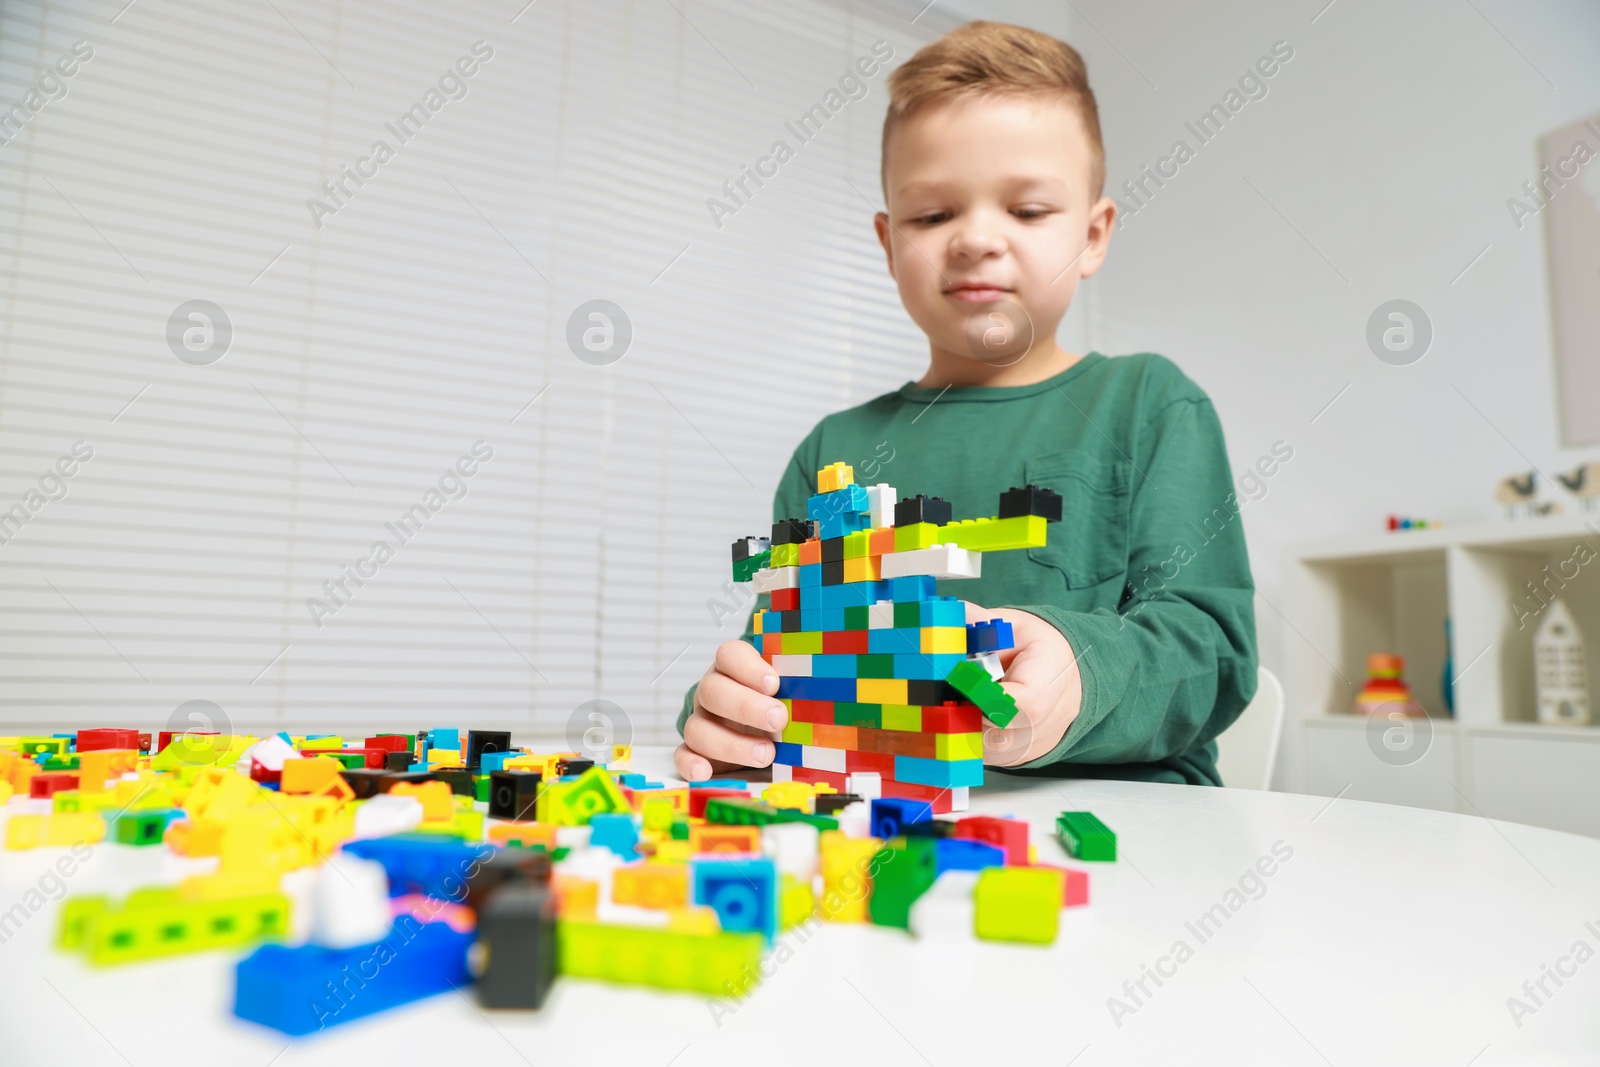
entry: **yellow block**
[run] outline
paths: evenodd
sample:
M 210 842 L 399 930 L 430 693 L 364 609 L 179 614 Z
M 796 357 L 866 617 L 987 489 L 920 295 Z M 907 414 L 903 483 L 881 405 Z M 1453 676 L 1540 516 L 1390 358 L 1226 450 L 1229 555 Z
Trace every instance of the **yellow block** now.
M 952 543 L 967 550 L 981 552 L 1041 547 L 1046 544 L 1047 520 L 1041 516 L 1024 515 L 1007 518 L 982 518 L 959 521 L 937 527 L 937 544 Z
M 790 874 L 783 874 L 780 879 L 779 904 L 779 927 L 783 930 L 790 929 L 801 924 L 815 911 L 816 905 L 814 892 L 811 884 Z
M 848 582 L 877 581 L 881 579 L 881 557 L 875 556 L 863 556 L 843 560 L 843 581 Z
M 388 791 L 397 796 L 414 796 L 423 804 L 423 821 L 442 820 L 453 820 L 455 813 L 450 785 L 442 781 L 429 781 L 425 782 L 399 782 Z
M 813 745 L 813 724 L 808 722 L 797 722 L 791 721 L 785 727 L 781 735 L 782 742 L 806 745 Z
M 817 472 L 818 494 L 833 492 L 846 487 L 854 483 L 853 468 L 841 461 L 830 464 Z
M 234 814 L 260 802 L 263 789 L 256 783 L 232 770 L 207 767 L 195 773 L 193 782 L 183 799 L 183 807 L 192 818 L 207 818 L 224 821 Z
M 902 702 L 883 705 L 882 712 L 882 728 L 886 730 L 921 731 L 922 725 L 922 709 L 918 706 L 909 706 Z
M 430 749 L 427 756 L 429 765 L 433 767 L 455 767 L 463 765 L 460 749 Z
M 682 908 L 689 904 L 689 877 L 687 864 L 672 862 L 651 862 L 618 867 L 613 876 L 613 899 L 618 904 L 627 904 L 656 909 Z
M 775 783 L 767 787 L 761 795 L 762 799 L 773 807 L 795 809 L 808 813 L 814 812 L 816 790 L 807 783 L 790 781 Z
M 655 863 L 686 863 L 694 853 L 689 841 L 668 839 L 658 843 L 650 862 Z
M 983 758 L 983 736 L 981 732 L 959 734 L 935 734 L 936 744 L 935 759 L 947 761 L 978 759 Z
M 284 760 L 279 793 L 283 795 L 301 795 L 318 794 L 331 787 L 333 782 L 339 779 L 342 765 L 337 759 L 317 757 Z
M 612 759 L 611 764 L 626 767 L 631 761 L 633 750 L 632 744 L 619 745 L 613 745 Z
M 908 682 L 903 679 L 861 678 L 856 681 L 856 701 L 865 704 L 904 705 L 908 704 Z
M 139 757 L 136 750 L 95 750 L 79 754 L 79 792 L 86 794 L 105 792 L 108 779 L 119 778 L 122 774 L 136 769 Z
M 674 932 L 705 936 L 714 935 L 721 931 L 720 919 L 715 909 L 708 906 L 695 905 L 668 909 L 668 918 L 667 929 Z
M 558 917 L 563 920 L 592 919 L 596 916 L 599 898 L 599 884 L 593 880 L 557 873 L 552 876 L 552 888 L 556 896 Z
M 306 740 L 296 746 L 301 752 L 335 750 L 344 748 L 344 742 L 342 738 L 336 736 Z
M 34 813 L 19 813 L 11 816 L 6 822 L 5 848 L 9 850 L 25 850 L 37 847 L 44 842 L 46 816 Z
M 943 542 L 942 530 L 946 528 L 931 523 L 924 522 L 894 527 L 894 550 L 898 552 L 929 548 Z
M 44 844 L 52 846 L 74 845 L 82 843 L 95 843 L 105 839 L 107 828 L 105 820 L 96 812 L 84 812 L 70 813 L 64 812 L 51 815 L 45 822 Z
M 952 653 L 967 654 L 967 632 L 965 627 L 925 627 L 921 629 L 920 650 L 922 654 L 947 654 Z
M 881 843 L 877 838 L 851 838 L 838 831 L 822 831 L 819 840 L 819 858 L 824 887 L 820 910 L 823 920 L 838 922 L 866 922 L 871 887 L 870 864 Z

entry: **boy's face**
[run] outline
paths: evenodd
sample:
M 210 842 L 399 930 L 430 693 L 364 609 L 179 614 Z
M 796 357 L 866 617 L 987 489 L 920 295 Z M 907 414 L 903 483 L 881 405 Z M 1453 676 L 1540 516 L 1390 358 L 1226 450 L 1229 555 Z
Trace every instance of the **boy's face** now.
M 1116 207 L 1109 198 L 1091 199 L 1092 150 L 1075 107 L 1061 96 L 987 96 L 927 107 L 894 128 L 884 158 L 888 213 L 876 216 L 875 225 L 907 312 L 930 339 L 935 363 L 961 361 L 996 367 L 1016 365 L 1033 353 L 1058 351 L 1054 336 L 1081 279 L 1093 275 L 1104 259 Z

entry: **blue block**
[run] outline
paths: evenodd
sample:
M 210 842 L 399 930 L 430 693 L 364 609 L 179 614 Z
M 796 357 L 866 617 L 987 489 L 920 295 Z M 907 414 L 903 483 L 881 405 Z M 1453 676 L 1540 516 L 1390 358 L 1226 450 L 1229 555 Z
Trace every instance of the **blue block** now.
M 959 598 L 949 597 L 941 597 L 922 602 L 920 609 L 920 625 L 924 627 L 935 626 L 966 626 L 966 606 Z
M 775 742 L 774 763 L 793 767 L 802 766 L 801 746 L 795 743 Z
M 896 602 L 925 601 L 935 596 L 936 579 L 928 575 L 913 575 L 887 579 L 888 593 L 887 598 Z
M 821 586 L 817 595 L 817 606 L 824 609 L 839 609 L 839 625 L 830 629 L 843 629 L 843 608 L 869 606 L 885 597 L 882 581 L 863 581 L 842 583 L 837 585 Z
M 811 678 L 849 678 L 853 679 L 857 677 L 857 657 L 852 654 L 824 654 L 811 656 Z
M 947 761 L 896 755 L 894 779 L 902 782 L 939 788 L 949 788 L 965 786 L 981 786 L 983 782 L 983 763 L 981 759 Z
M 839 490 L 812 496 L 807 499 L 807 519 L 821 521 L 831 517 L 851 515 L 869 511 L 868 497 L 864 487 L 858 484 L 852 484 Z
M 519 752 L 485 752 L 480 755 L 480 774 L 487 774 L 503 770 L 505 762 L 523 754 Z
M 450 750 L 460 750 L 462 746 L 458 729 L 451 729 L 439 728 L 428 731 L 428 743 L 431 748 Z
M 920 654 L 921 641 L 919 629 L 907 628 L 877 628 L 868 631 L 869 654 Z
M 779 687 L 775 697 L 782 699 L 837 701 L 854 701 L 856 697 L 856 679 L 852 677 L 839 678 L 821 677 L 802 677 L 784 676 L 779 678 Z
M 842 537 L 850 533 L 863 531 L 870 528 L 870 517 L 866 512 L 831 516 L 817 520 L 819 537 L 826 539 Z
M 620 813 L 593 814 L 589 824 L 591 828 L 590 846 L 607 848 L 626 861 L 632 861 L 639 857 L 636 847 L 639 837 L 639 829 L 632 815 Z
M 722 779 L 713 779 L 700 782 L 689 783 L 690 789 L 701 788 L 748 789 L 748 782 L 744 780 Z
M 871 801 L 869 818 L 871 835 L 885 840 L 899 835 L 905 825 L 932 821 L 933 815 L 931 803 L 905 798 L 879 798 Z
M 467 953 L 476 936 L 473 932 L 457 932 L 444 922 L 420 923 L 408 915 L 397 919 L 389 937 L 369 945 L 335 950 L 313 945 L 298 946 L 264 945 L 237 964 L 234 1015 L 292 1036 L 301 1036 L 469 984 L 473 980 L 467 968 Z
M 845 629 L 845 611 L 844 606 L 825 606 L 820 609 L 822 620 L 821 631 L 841 631 Z M 825 589 L 834 587 L 821 587 Z
M 723 930 L 733 932 L 760 932 L 770 945 L 776 934 L 778 917 L 777 899 L 778 875 L 772 859 L 698 859 L 693 861 L 693 903 L 713 907 L 717 913 Z
M 618 784 L 631 789 L 638 788 L 646 781 L 646 776 L 641 773 L 635 773 L 623 772 L 615 775 Z
M 987 867 L 1004 866 L 1006 853 L 1000 848 L 991 844 L 973 840 L 954 838 L 935 838 L 935 859 L 936 875 L 948 870 L 961 870 L 976 871 Z
M 817 632 L 827 629 L 824 625 L 824 612 L 819 608 L 802 606 L 799 610 L 801 632 Z
M 638 785 L 630 787 L 636 791 L 646 790 L 655 790 L 664 789 L 664 783 L 660 782 L 647 781 Z
M 944 680 L 957 665 L 967 659 L 964 655 L 957 653 L 939 654 L 901 653 L 894 656 L 894 677 L 912 680 Z
M 810 588 L 822 588 L 822 565 L 818 564 L 804 564 L 799 566 L 799 581 L 801 589 Z
M 975 654 L 993 652 L 1014 647 L 1014 642 L 1011 624 L 1002 618 L 974 623 L 967 626 L 968 654 Z
M 464 881 L 477 863 L 493 853 L 494 846 L 483 843 L 467 844 L 456 838 L 444 835 L 415 833 L 352 841 L 342 847 L 354 856 L 382 863 L 388 876 L 390 897 L 415 893 L 460 902 L 464 897 Z

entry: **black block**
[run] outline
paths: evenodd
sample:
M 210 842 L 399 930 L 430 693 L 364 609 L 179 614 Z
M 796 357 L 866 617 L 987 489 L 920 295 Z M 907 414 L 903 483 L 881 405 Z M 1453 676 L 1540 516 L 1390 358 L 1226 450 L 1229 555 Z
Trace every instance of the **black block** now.
M 767 538 L 745 537 L 732 543 L 732 559 L 736 562 L 751 558 L 769 549 L 770 543 Z
M 489 804 L 488 815 L 493 818 L 520 821 L 532 821 L 535 817 L 535 804 L 542 778 L 539 771 L 503 770 L 490 773 Z
M 1062 497 L 1052 490 L 1030 484 L 1021 488 L 1014 487 L 1001 494 L 997 518 L 1008 518 L 1032 515 L 1043 517 L 1050 522 L 1061 521 L 1063 512 Z
M 593 768 L 595 764 L 594 760 L 578 757 L 570 757 L 557 760 L 557 768 L 558 776 L 579 775 Z
M 488 896 L 477 916 L 477 947 L 481 964 L 476 983 L 478 1001 L 483 1007 L 535 1009 L 541 1006 L 557 975 L 554 895 L 544 887 L 519 882 L 503 885 Z
M 908 837 L 920 837 L 949 838 L 953 836 L 956 828 L 955 823 L 941 820 L 902 824 L 900 832 Z
M 771 532 L 770 545 L 775 546 L 785 544 L 798 544 L 807 540 L 810 535 L 810 525 L 808 521 L 797 519 L 785 519 L 773 524 Z
M 489 856 L 472 864 L 467 878 L 466 905 L 478 912 L 493 892 L 508 884 L 547 885 L 551 880 L 552 865 L 548 853 L 541 849 L 508 848 L 496 850 Z
M 825 793 L 815 795 L 815 815 L 833 815 L 840 811 L 849 804 L 860 801 L 862 798 L 854 794 L 846 793 L 830 794 Z
M 400 752 L 388 752 L 385 756 L 385 769 L 392 772 L 406 773 L 414 761 L 414 757 L 410 751 L 402 751 Z
M 394 776 L 390 771 L 362 768 L 360 769 L 347 769 L 341 772 L 341 776 L 351 787 L 357 799 L 367 799 L 385 791 L 384 781 Z
M 895 526 L 903 526 L 926 522 L 941 525 L 947 524 L 951 521 L 953 513 L 952 505 L 943 499 L 919 494 L 911 498 L 898 501 L 895 508 Z
M 836 561 L 825 561 L 821 563 L 822 570 L 821 575 L 821 584 L 825 586 L 844 584 L 844 561 L 841 559 Z
M 435 768 L 427 773 L 428 780 L 443 781 L 450 785 L 453 794 L 475 798 L 476 788 L 472 772 L 464 767 Z
M 467 737 L 466 765 L 469 770 L 477 771 L 481 764 L 481 758 L 484 753 L 503 753 L 511 750 L 511 736 L 509 731 L 489 731 L 469 730 Z
M 802 632 L 801 614 L 799 610 L 778 611 L 779 633 L 795 633 Z
M 419 784 L 434 780 L 428 772 L 388 772 L 380 782 L 380 791 L 385 793 L 391 791 L 395 785 L 402 783 Z
M 936 706 L 947 702 L 968 703 L 967 698 L 947 682 L 940 680 L 927 680 L 911 680 L 907 681 L 908 697 L 908 704 L 912 706 Z
M 821 562 L 825 563 L 834 562 L 841 562 L 844 558 L 844 537 L 823 538 L 820 543 L 821 549 Z

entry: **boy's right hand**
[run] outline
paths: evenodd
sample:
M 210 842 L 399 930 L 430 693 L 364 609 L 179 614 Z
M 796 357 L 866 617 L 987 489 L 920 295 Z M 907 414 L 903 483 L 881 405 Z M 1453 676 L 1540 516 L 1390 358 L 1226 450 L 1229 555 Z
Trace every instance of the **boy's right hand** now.
M 779 677 L 753 646 L 739 639 L 718 646 L 714 663 L 698 684 L 692 713 L 684 725 L 684 742 L 674 752 L 675 769 L 687 781 L 704 780 L 733 767 L 762 767 L 770 765 L 775 753 L 774 744 L 788 720 L 787 710 L 776 698 Z

